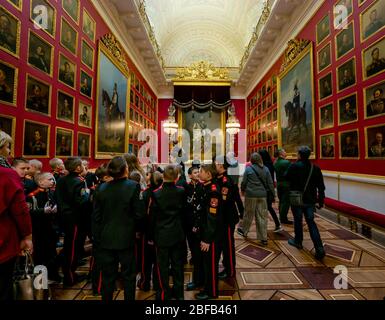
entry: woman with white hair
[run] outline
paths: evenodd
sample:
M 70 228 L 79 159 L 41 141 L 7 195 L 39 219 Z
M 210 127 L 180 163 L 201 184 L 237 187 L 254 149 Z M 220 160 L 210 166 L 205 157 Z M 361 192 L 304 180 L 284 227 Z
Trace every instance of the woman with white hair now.
M 10 155 L 11 151 L 11 144 L 13 141 L 11 137 L 6 133 L 5 132 L 0 130 L 0 166 L 3 167 L 7 168 L 11 168 L 11 166 L 7 159 Z

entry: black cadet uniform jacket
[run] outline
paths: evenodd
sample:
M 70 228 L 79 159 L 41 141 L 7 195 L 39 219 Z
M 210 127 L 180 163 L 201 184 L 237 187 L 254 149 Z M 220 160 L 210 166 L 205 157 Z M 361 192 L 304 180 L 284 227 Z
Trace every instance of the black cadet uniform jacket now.
M 165 182 L 162 186 L 153 192 L 152 199 L 151 211 L 153 215 L 153 224 L 155 244 L 159 247 L 167 247 L 172 246 L 185 239 L 182 222 L 185 209 L 186 199 L 185 190 L 181 187 L 177 186 L 172 182 Z
M 135 242 L 135 230 L 137 222 L 144 218 L 144 208 L 143 201 L 140 200 L 140 188 L 139 184 L 126 178 L 122 178 L 101 185 L 95 195 L 94 216 L 94 232 L 95 240 L 99 243 L 101 248 L 112 250 L 123 250 L 134 247 Z
M 32 192 L 28 195 L 26 200 L 29 207 L 32 220 L 33 224 L 33 227 L 37 228 L 39 226 L 35 223 L 41 223 L 45 225 L 51 225 L 53 218 L 53 214 L 44 214 L 44 208 L 47 203 L 52 207 L 55 205 L 54 194 L 52 191 L 39 188 Z M 37 232 L 37 229 L 32 231 Z
M 201 221 L 202 213 L 204 208 L 202 203 L 204 196 L 204 187 L 202 183 L 198 182 L 195 183 L 191 181 L 191 182 L 187 184 L 186 189 L 187 200 L 186 221 L 186 226 L 189 228 L 199 228 Z M 188 230 L 191 231 L 193 230 Z
M 220 240 L 223 227 L 222 206 L 222 202 L 221 197 L 220 190 L 217 184 L 213 183 L 213 181 L 207 181 L 204 185 L 204 195 L 202 200 L 203 210 L 200 228 L 201 241 L 207 243 L 211 243 Z
M 239 222 L 239 216 L 242 220 L 243 217 L 244 209 L 243 203 L 240 196 L 239 189 L 238 185 L 233 182 L 232 178 L 227 175 L 227 172 L 225 172 L 217 177 L 217 183 L 220 189 L 221 194 L 222 198 L 223 218 L 224 224 L 234 226 Z

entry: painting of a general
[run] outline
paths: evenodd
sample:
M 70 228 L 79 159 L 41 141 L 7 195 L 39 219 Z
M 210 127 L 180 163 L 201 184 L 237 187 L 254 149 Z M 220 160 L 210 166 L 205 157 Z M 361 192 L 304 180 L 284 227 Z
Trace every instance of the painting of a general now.
M 99 56 L 99 70 L 98 74 L 104 76 L 99 76 L 97 98 L 98 96 L 97 111 L 97 127 L 96 150 L 96 156 L 109 155 L 116 153 L 124 153 L 127 145 L 126 122 L 126 114 L 128 83 L 128 78 L 109 58 L 101 48 Z
M 14 105 L 16 104 L 16 94 L 15 85 L 17 81 L 18 70 L 12 66 L 7 64 L 0 61 L 0 102 L 3 103 Z
M 366 111 L 365 113 L 366 117 L 373 117 L 380 116 L 385 114 L 385 94 L 384 96 L 385 88 L 385 82 L 382 82 L 366 89 L 365 90 Z
M 16 56 L 20 55 L 19 54 L 19 42 L 20 22 L 11 14 L 4 8 L 0 5 L 0 49 L 5 51 Z
M 385 159 L 385 143 L 384 139 L 385 135 L 385 125 L 382 125 L 380 126 L 365 128 L 366 132 L 367 159 L 368 158 L 374 158 Z
M 24 137 L 23 141 L 24 145 L 23 150 L 23 156 L 32 156 L 36 157 L 40 156 L 41 157 L 48 156 L 48 152 L 49 126 L 34 122 L 25 121 L 24 133 Z
M 49 115 L 50 111 L 50 94 L 51 88 L 49 85 L 42 82 L 28 75 L 27 80 L 27 93 L 26 108 L 29 110 Z
M 297 61 L 295 65 L 290 66 L 288 71 L 279 76 L 279 100 L 280 144 L 287 152 L 293 156 L 296 152 L 296 148 L 301 145 L 307 145 L 314 151 L 313 120 L 313 97 L 312 61 L 312 54 L 310 46 Z

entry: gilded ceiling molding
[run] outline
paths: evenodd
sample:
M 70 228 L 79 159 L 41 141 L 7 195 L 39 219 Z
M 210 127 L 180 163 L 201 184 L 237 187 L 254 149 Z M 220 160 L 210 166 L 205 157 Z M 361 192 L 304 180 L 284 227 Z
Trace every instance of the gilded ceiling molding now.
M 105 35 L 101 38 L 102 42 L 113 57 L 115 57 L 117 61 L 125 71 L 129 74 L 129 68 L 127 62 L 127 58 L 126 54 L 118 40 L 117 40 L 113 34 L 109 33 Z
M 283 62 L 281 66 L 280 72 L 284 72 L 296 58 L 297 57 L 301 54 L 301 52 L 305 50 L 310 43 L 310 41 L 305 39 L 291 39 L 288 43 L 287 47 L 284 54 Z
M 177 68 L 175 77 L 172 81 L 211 81 L 215 82 L 226 81 L 230 81 L 229 70 L 228 68 L 220 67 L 214 67 L 211 63 L 203 61 L 195 63 L 188 67 Z

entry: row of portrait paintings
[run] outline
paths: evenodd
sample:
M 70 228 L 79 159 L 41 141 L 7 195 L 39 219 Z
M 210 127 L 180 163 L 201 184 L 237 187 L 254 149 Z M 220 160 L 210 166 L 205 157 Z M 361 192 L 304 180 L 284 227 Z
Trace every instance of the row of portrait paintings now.
M 337 59 L 340 58 L 349 52 L 354 49 L 354 38 L 353 25 L 351 22 L 347 28 L 349 18 L 353 13 L 353 7 L 352 0 L 340 0 L 335 3 L 333 10 L 333 25 L 335 30 L 341 30 L 336 37 L 336 47 Z M 361 42 L 365 41 L 375 35 L 381 30 L 385 28 L 385 2 L 382 0 L 376 0 L 370 6 L 360 13 L 360 32 Z M 330 36 L 331 32 L 331 25 L 330 16 L 329 13 L 324 16 L 316 26 L 316 37 L 317 45 L 320 44 Z
M 385 159 L 385 144 L 384 140 L 385 132 L 385 125 L 380 125 L 365 127 L 365 159 Z M 360 159 L 359 136 L 358 128 L 354 130 L 339 132 L 339 159 Z M 335 143 L 336 145 L 335 137 L 335 133 L 320 135 L 320 159 L 334 159 L 336 156 Z
M 136 77 L 134 73 L 131 73 L 130 77 L 131 85 L 131 92 L 130 96 L 132 97 L 131 103 L 135 102 L 135 105 L 139 107 L 139 105 L 138 101 L 140 100 L 142 105 L 142 101 L 146 103 L 150 107 L 155 110 L 156 106 L 156 101 L 146 89 L 145 87 L 140 80 Z M 135 89 L 137 93 L 135 99 L 135 100 L 133 98 L 135 94 L 134 90 L 132 89 Z M 141 97 L 138 95 L 139 93 Z
M 248 125 L 249 133 L 251 133 L 261 129 L 274 124 L 277 120 L 277 109 L 274 109 L 273 111 L 269 113 L 265 116 L 261 118 L 260 118 L 256 121 Z
M 266 106 L 269 107 L 277 102 L 277 92 L 273 89 L 276 85 L 277 81 L 277 76 L 274 75 L 273 77 L 267 80 L 266 84 L 263 85 L 261 89 L 259 89 L 255 95 L 251 98 L 248 101 L 248 108 L 249 110 L 253 108 L 259 103 L 262 105 L 264 104 L 266 109 Z M 272 90 L 272 95 L 268 95 Z M 261 101 L 259 100 L 266 98 L 265 100 Z
M 275 140 L 279 139 L 278 138 L 278 127 L 272 127 L 258 133 L 258 135 L 256 134 L 252 135 L 248 137 L 248 144 L 250 145 L 254 145 L 263 143 Z
M 49 157 L 50 125 L 28 120 L 24 120 L 23 141 L 22 155 L 26 157 Z M 74 155 L 74 130 L 56 127 L 55 136 L 55 156 L 62 157 L 66 157 Z M 90 157 L 91 153 L 90 149 L 91 145 L 91 135 L 86 133 L 78 132 L 77 137 L 77 144 L 78 148 L 76 155 L 83 157 Z M 0 129 L 8 134 L 15 139 L 16 122 L 16 118 L 10 116 L 0 115 Z
M 279 145 L 275 144 L 273 145 L 272 145 L 261 147 L 250 148 L 248 154 L 248 158 L 250 158 L 250 155 L 255 152 L 258 152 L 262 150 L 267 150 L 271 158 L 276 158 L 278 153 L 278 146 Z
M 385 115 L 385 100 L 384 96 L 385 86 L 385 81 L 379 83 L 364 89 L 364 104 L 365 112 L 364 110 L 365 119 L 372 118 Z M 338 125 L 342 125 L 354 122 L 358 120 L 358 113 L 359 113 L 356 93 L 338 99 Z M 333 103 L 320 107 L 320 121 L 319 123 L 320 129 L 324 129 L 334 127 L 334 116 Z

